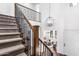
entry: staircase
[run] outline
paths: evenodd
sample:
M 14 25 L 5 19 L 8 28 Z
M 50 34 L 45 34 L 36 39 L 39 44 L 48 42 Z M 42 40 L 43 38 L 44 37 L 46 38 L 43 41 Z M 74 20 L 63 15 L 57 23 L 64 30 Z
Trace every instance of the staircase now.
M 0 15 L 0 56 L 27 56 L 25 52 L 23 51 L 25 51 L 25 47 L 22 43 L 23 40 L 20 36 L 21 32 L 20 34 L 19 29 L 17 25 L 16 20 L 14 17 L 5 15 Z

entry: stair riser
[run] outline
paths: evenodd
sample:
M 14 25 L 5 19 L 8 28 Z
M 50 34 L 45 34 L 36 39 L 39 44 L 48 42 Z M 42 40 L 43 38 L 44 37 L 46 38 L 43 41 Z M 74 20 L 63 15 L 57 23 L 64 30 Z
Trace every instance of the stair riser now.
M 12 36 L 7 36 L 3 37 L 5 36 L 0 36 L 0 40 L 4 40 L 14 38 L 19 38 L 21 36 L 19 35 L 10 35 Z
M 16 20 L 10 19 L 6 19 L 0 18 L 0 21 L 4 21 L 11 22 L 16 22 Z
M 14 20 L 16 19 L 12 17 L 2 16 L 0 14 L 0 19 L 10 19 Z
M 0 22 L 0 24 L 9 25 L 16 25 L 16 23 L 10 22 Z
M 4 22 L 11 23 L 16 23 L 16 21 L 14 20 L 0 20 L 0 22 Z
M 0 25 L 0 28 L 15 28 L 13 29 L 17 28 L 17 26 L 13 26 L 7 25 L 9 26 L 4 25 Z
M 12 21 L 14 20 L 10 21 L 4 20 L 0 20 L 1 23 L 16 23 L 16 21 Z
M 21 44 L 22 44 L 22 41 L 15 41 L 17 42 L 12 42 L 1 44 L 0 45 L 0 49 L 9 47 L 14 46 Z
M 17 54 L 20 54 L 24 52 L 24 49 L 20 49 L 22 50 L 15 51 L 14 53 L 10 53 L 10 55 L 16 56 L 16 55 L 20 56 Z
M 18 30 L 0 30 L 0 33 L 7 33 L 14 32 L 18 32 Z
M 0 56 L 15 56 L 19 54 L 24 52 L 24 49 L 20 49 L 20 50 L 13 51 L 13 52 L 2 55 Z

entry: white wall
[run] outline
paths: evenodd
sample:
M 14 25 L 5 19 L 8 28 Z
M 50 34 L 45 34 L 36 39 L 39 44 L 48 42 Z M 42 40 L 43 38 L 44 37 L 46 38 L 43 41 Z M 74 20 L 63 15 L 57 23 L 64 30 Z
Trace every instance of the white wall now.
M 78 55 L 79 57 L 79 51 L 78 53 L 79 49 L 79 4 L 77 4 L 77 5 L 72 7 L 68 7 L 68 3 L 65 9 L 64 16 L 65 16 L 64 19 L 64 29 L 65 27 L 64 32 L 64 44 L 65 42 L 64 52 L 65 54 L 69 55 L 73 56 L 71 55 L 75 56 L 73 55 Z
M 14 13 L 14 3 L 0 3 L 0 14 L 8 15 L 12 16 L 16 15 Z

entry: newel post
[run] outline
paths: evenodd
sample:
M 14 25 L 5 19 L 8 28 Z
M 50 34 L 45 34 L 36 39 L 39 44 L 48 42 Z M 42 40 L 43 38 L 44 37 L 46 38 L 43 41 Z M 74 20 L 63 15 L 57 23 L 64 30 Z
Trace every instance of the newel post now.
M 37 52 L 39 45 L 39 26 L 33 26 L 34 36 L 34 56 L 38 55 L 37 54 Z

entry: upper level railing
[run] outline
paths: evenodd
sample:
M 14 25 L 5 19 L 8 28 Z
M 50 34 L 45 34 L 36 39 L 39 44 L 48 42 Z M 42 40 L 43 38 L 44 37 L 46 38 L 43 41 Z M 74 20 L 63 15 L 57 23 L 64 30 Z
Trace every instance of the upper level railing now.
M 34 21 L 39 22 L 41 21 L 40 17 L 40 13 L 34 10 L 24 6 L 20 4 L 16 3 L 17 7 L 19 7 L 25 16 L 27 16 L 27 19 L 30 20 Z

